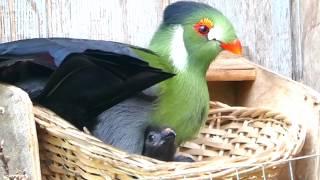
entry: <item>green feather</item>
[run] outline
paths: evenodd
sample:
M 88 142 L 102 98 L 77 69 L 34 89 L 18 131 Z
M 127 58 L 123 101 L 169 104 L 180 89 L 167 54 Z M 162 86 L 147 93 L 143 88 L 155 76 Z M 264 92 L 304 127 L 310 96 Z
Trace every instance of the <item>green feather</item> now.
M 176 76 L 159 84 L 160 93 L 158 98 L 154 105 L 153 111 L 151 119 L 153 125 L 168 126 L 175 130 L 177 135 L 176 139 L 179 144 L 194 137 L 198 132 L 200 128 L 204 123 L 207 117 L 209 106 L 209 97 L 205 75 L 210 64 L 221 51 L 219 42 L 215 41 L 210 41 L 202 36 L 194 30 L 194 25 L 202 19 L 207 18 L 211 20 L 214 24 L 214 28 L 222 28 L 220 40 L 226 42 L 236 39 L 234 30 L 230 22 L 218 11 L 212 8 L 206 9 L 195 11 L 190 16 L 185 18 L 180 24 L 170 24 L 162 23 L 155 34 L 150 44 L 149 48 L 160 56 L 157 57 L 140 51 L 135 51 L 139 56 L 145 59 L 150 59 L 149 63 L 153 66 L 160 68 L 172 73 L 176 73 Z M 181 42 L 179 44 L 185 47 L 172 47 L 176 35 L 175 34 L 179 28 L 183 30 L 181 36 Z M 181 63 L 186 62 L 186 66 L 177 67 L 176 62 Z M 179 52 L 184 52 L 184 50 L 178 48 L 185 48 L 186 54 L 182 54 L 179 58 Z M 172 57 L 177 58 L 172 60 Z
M 135 54 L 142 59 L 143 59 L 148 62 L 150 66 L 161 69 L 166 72 L 173 72 L 173 70 L 171 66 L 169 65 L 167 61 L 162 60 L 162 57 L 157 54 L 151 53 L 147 51 L 144 50 L 146 49 L 143 49 L 132 46 L 133 47 L 130 47 Z

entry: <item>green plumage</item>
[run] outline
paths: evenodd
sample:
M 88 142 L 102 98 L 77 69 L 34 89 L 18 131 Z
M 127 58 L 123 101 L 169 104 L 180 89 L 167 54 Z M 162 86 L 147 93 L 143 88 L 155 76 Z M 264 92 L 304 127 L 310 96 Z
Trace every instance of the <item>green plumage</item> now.
M 205 74 L 210 64 L 220 52 L 221 48 L 219 42 L 210 40 L 196 31 L 194 27 L 196 23 L 205 18 L 210 19 L 213 23 L 213 28 L 218 28 L 222 31 L 219 35 L 219 41 L 228 42 L 237 38 L 230 22 L 218 11 L 206 5 L 200 4 L 195 4 L 200 7 L 192 8 L 192 13 L 187 16 L 174 16 L 181 19 L 165 19 L 154 36 L 150 44 L 149 48 L 161 57 L 153 58 L 148 62 L 153 66 L 163 69 L 168 72 L 176 73 L 176 76 L 157 85 L 159 89 L 158 99 L 154 105 L 151 119 L 153 124 L 170 127 L 174 129 L 177 135 L 176 139 L 179 144 L 194 137 L 197 133 L 207 117 L 208 111 L 209 98 Z M 139 56 L 145 59 L 150 59 L 150 55 L 142 52 L 136 52 Z M 179 37 L 183 42 L 179 43 Z M 178 46 L 173 47 L 173 43 Z M 180 68 L 179 62 L 182 64 Z

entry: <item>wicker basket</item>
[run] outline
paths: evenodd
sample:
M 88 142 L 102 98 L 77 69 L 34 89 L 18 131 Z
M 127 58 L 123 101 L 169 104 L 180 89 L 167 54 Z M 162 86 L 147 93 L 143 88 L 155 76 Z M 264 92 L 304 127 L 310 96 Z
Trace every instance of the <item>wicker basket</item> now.
M 200 161 L 192 163 L 164 162 L 137 155 L 130 155 L 105 144 L 96 138 L 82 132 L 44 108 L 36 107 L 34 109 L 35 118 L 38 125 L 38 132 L 40 151 L 41 166 L 43 179 L 135 179 L 180 179 L 231 178 L 236 176 L 236 173 L 240 173 L 241 179 L 244 178 L 252 179 L 262 177 L 261 167 L 256 165 L 269 161 L 274 161 L 286 159 L 296 155 L 300 152 L 303 146 L 306 134 L 305 129 L 300 125 L 291 123 L 285 116 L 267 109 L 259 108 L 231 107 L 221 103 L 215 102 L 211 102 L 209 116 L 205 125 L 196 139 L 186 143 L 179 148 L 179 152 L 188 154 Z M 263 172 L 269 177 L 275 177 L 279 172 L 281 164 L 266 165 Z

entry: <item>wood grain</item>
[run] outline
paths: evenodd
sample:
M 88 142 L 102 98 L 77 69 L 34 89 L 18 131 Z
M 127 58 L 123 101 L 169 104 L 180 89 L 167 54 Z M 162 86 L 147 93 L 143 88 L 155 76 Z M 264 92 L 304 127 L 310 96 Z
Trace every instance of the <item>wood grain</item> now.
M 209 0 L 207 2 L 223 12 L 231 21 L 234 25 L 244 45 L 248 47 L 248 54 L 251 60 L 257 63 L 273 70 L 281 74 L 291 77 L 292 72 L 291 61 L 291 40 L 290 17 L 289 10 L 290 12 L 289 0 L 282 1 L 272 0 L 263 0 L 259 1 L 251 0 L 233 0 L 229 1 Z
M 139 2 L 126 0 L 112 0 L 108 1 L 96 0 L 89 1 L 85 0 L 72 1 L 68 0 L 0 0 L 0 42 L 4 42 L 27 38 L 44 37 L 67 37 L 111 40 L 134 44 L 146 47 L 162 18 L 162 11 L 167 5 L 178 0 L 149 1 L 145 0 Z M 319 77 L 319 63 L 316 59 L 320 51 L 317 50 L 320 31 L 318 27 L 319 20 L 319 0 L 304 1 L 298 0 L 286 0 L 282 1 L 274 0 L 230 0 L 226 1 L 214 0 L 197 0 L 211 5 L 222 11 L 233 23 L 243 44 L 248 47 L 247 56 L 253 61 L 276 72 L 304 83 L 320 91 L 320 83 L 315 77 Z M 297 6 L 298 1 L 301 5 Z
M 138 3 L 134 1 L 124 0 L 112 0 L 108 1 L 94 0 L 90 1 L 82 0 L 75 1 L 65 0 L 0 0 L 0 42 L 4 42 L 27 38 L 44 37 L 67 37 L 111 40 L 134 44 L 146 47 L 153 33 L 161 21 L 163 9 L 169 4 L 178 0 L 149 1 L 145 0 Z M 320 61 L 316 61 L 320 51 L 318 50 L 320 29 L 319 24 L 319 0 L 302 1 L 298 0 L 286 0 L 282 1 L 274 0 L 231 0 L 227 1 L 213 0 L 197 0 L 211 5 L 222 11 L 233 23 L 244 46 L 248 47 L 247 54 L 252 61 L 281 74 L 308 85 L 320 91 L 320 82 L 316 79 L 320 74 Z
M 207 81 L 251 81 L 256 79 L 256 71 L 255 66 L 251 65 L 247 59 L 241 56 L 235 55 L 231 53 L 227 52 L 222 52 L 210 66 L 208 70 L 206 75 Z
M 300 22 L 301 30 L 300 34 L 301 38 L 301 52 L 302 56 L 301 63 L 303 69 L 302 76 L 296 79 L 310 86 L 315 88 L 316 90 L 320 91 L 320 79 L 319 81 L 320 74 L 320 60 L 319 62 L 320 53 L 319 49 L 320 45 L 320 0 L 311 0 L 307 1 L 300 2 L 301 4 L 300 8 L 301 14 L 300 18 L 301 18 Z
M 108 1 L 94 0 L 90 1 L 82 0 L 77 1 L 63 0 L 2 0 L 0 3 L 0 23 L 2 27 L 0 31 L 0 42 L 10 41 L 20 39 L 36 37 L 69 37 L 111 40 L 135 44 L 141 46 L 147 46 L 153 33 L 159 24 L 162 18 L 162 10 L 170 3 L 176 2 L 173 0 L 151 1 L 145 0 L 139 3 L 134 1 L 122 0 L 112 0 Z M 282 1 L 272 0 L 274 1 L 264 0 L 259 1 L 249 0 L 232 0 L 228 1 L 212 0 L 202 0 L 201 2 L 207 3 L 222 11 L 233 23 L 244 45 L 249 47 L 249 55 L 253 61 L 272 69 L 284 75 L 291 77 L 292 72 L 291 61 L 291 40 L 289 5 L 289 0 Z
M 10 174 L 15 174 L 18 170 L 25 171 L 28 176 L 32 179 L 37 180 L 41 178 L 40 170 L 38 142 L 36 130 L 35 123 L 32 112 L 32 104 L 27 94 L 23 91 L 15 87 L 6 85 L 0 84 L 0 107 L 3 108 L 3 113 L 0 114 L 0 141 L 4 139 L 4 151 L 6 156 L 9 156 L 9 165 Z M 0 176 L 2 180 L 3 174 L 2 167 L 0 169 Z
M 164 8 L 176 0 L 147 1 L 111 0 L 107 1 L 99 0 L 80 0 L 76 1 L 68 0 L 0 0 L 0 42 L 4 42 L 27 38 L 44 37 L 67 37 L 112 40 L 128 43 L 146 47 L 162 18 L 162 12 Z M 233 23 L 243 44 L 248 47 L 248 56 L 252 61 L 288 77 L 304 83 L 320 91 L 320 63 L 318 59 L 320 55 L 320 5 L 319 0 L 302 1 L 298 0 L 258 0 L 200 0 L 221 10 Z M 269 89 L 278 88 L 273 84 L 260 82 L 265 94 L 256 94 L 255 97 L 260 99 L 269 93 Z M 295 99 L 294 103 L 303 103 L 303 93 L 299 94 L 289 94 Z M 252 98 L 242 105 L 258 105 L 256 99 Z M 274 99 L 264 99 L 271 106 Z M 287 96 L 285 87 L 282 91 L 283 98 Z M 308 124 L 317 123 L 313 117 Z M 288 103 L 276 105 L 285 108 Z M 277 85 L 281 86 L 284 81 L 278 81 Z M 248 84 L 248 89 L 252 88 L 252 84 Z M 316 143 L 313 138 L 310 143 Z M 293 109 L 300 113 L 302 110 Z M 314 152 L 319 151 L 319 147 Z
M 286 78 L 280 76 L 268 70 L 258 66 L 256 66 L 257 74 L 256 80 L 252 82 L 242 82 L 242 85 L 238 84 L 237 97 L 236 104 L 249 107 L 261 107 L 270 108 L 276 111 L 282 112 L 285 115 L 294 123 L 298 122 L 306 127 L 307 131 L 307 135 L 305 143 L 300 156 L 312 154 L 319 154 L 320 148 L 319 140 L 320 134 L 319 128 L 320 124 L 320 94 L 313 90 L 301 84 Z M 319 160 L 313 159 L 306 159 L 293 162 L 296 166 L 294 173 L 295 179 L 319 179 L 319 172 L 320 168 Z M 279 179 L 289 179 L 288 173 L 284 171 Z

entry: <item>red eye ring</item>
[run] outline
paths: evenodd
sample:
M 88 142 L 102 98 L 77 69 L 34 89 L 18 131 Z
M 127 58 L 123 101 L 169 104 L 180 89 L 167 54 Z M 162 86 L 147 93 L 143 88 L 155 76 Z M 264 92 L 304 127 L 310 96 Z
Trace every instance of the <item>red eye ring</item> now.
M 204 35 L 207 35 L 209 32 L 210 28 L 208 26 L 204 25 L 200 25 L 200 27 L 199 25 L 197 30 L 200 34 Z
M 206 18 L 203 18 L 197 22 L 194 26 L 194 30 L 201 35 L 204 36 L 208 34 L 211 28 L 213 28 L 213 26 L 214 26 L 212 21 L 210 19 Z

